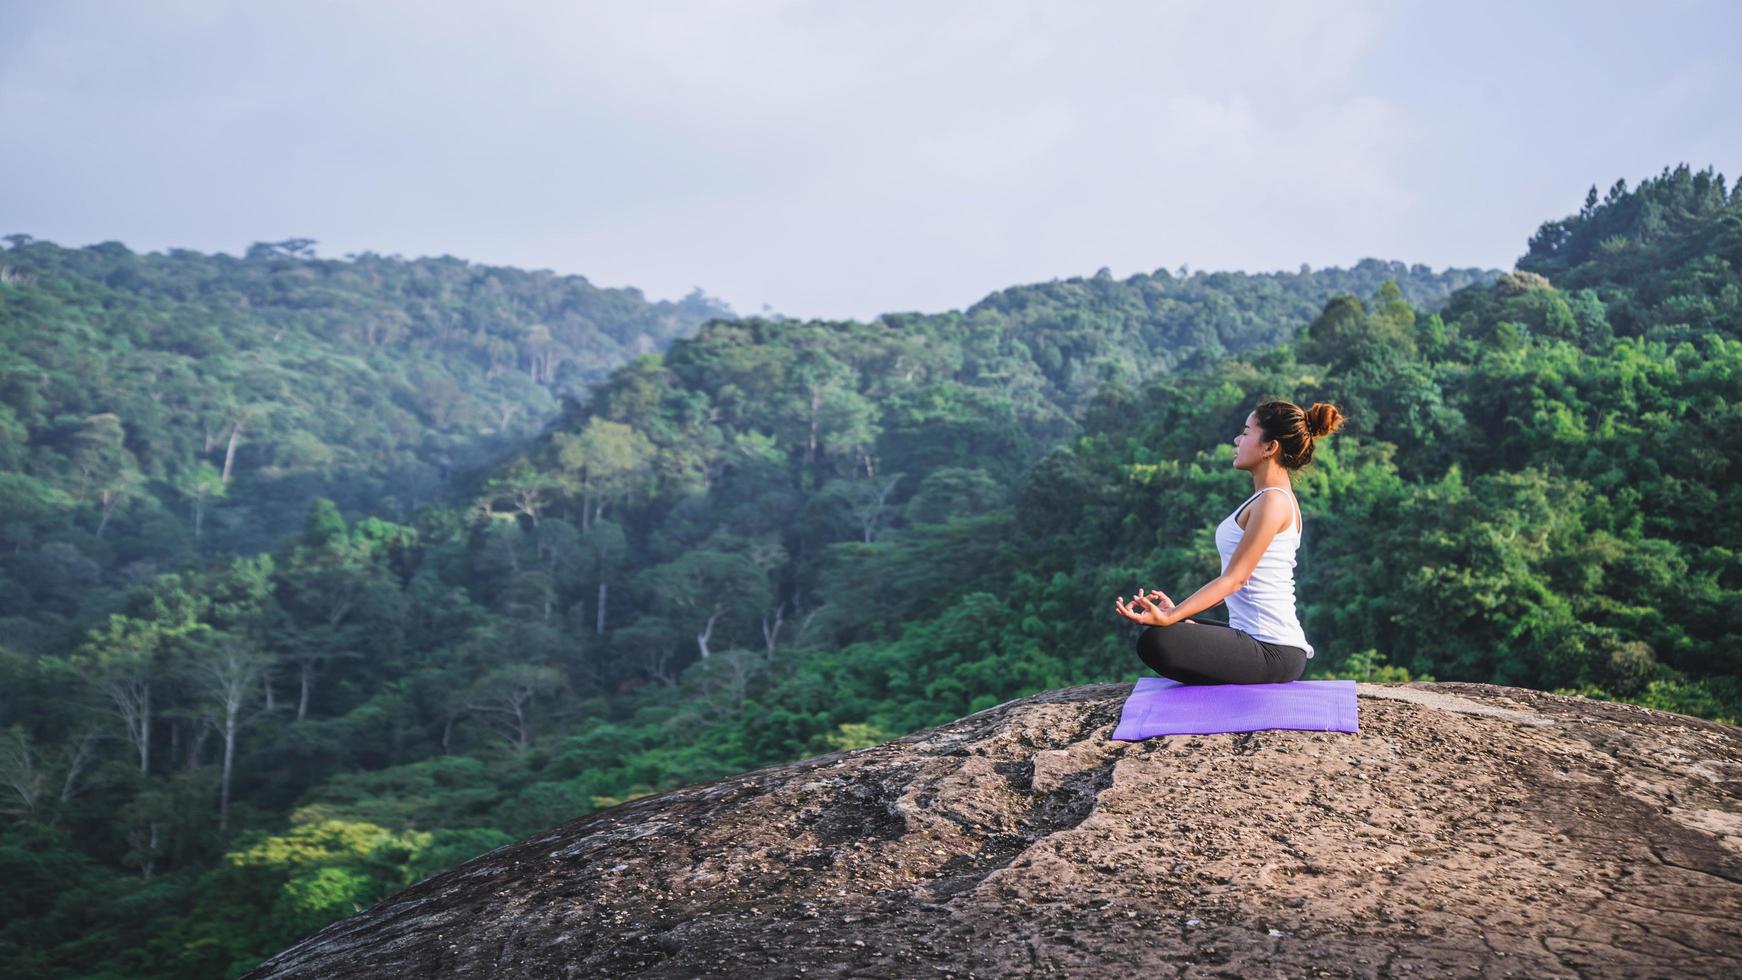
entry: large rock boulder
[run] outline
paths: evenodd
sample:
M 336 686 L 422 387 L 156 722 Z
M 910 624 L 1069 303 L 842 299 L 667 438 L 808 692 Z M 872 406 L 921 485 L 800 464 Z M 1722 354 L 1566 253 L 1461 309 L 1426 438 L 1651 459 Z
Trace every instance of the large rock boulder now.
M 1742 729 L 1643 708 L 1480 684 L 1358 685 L 1360 734 L 1277 731 L 1110 741 L 1129 684 L 1091 685 L 1019 699 L 876 747 L 833 754 L 686 787 L 588 815 L 428 879 L 279 953 L 250 977 L 487 977 L 1108 976 L 1714 976 L 1742 974 Z

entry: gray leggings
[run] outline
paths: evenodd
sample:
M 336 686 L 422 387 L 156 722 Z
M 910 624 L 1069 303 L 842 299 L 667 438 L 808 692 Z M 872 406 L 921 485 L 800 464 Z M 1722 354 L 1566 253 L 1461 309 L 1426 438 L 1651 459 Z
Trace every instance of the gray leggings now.
M 1224 623 L 1188 619 L 1167 627 L 1147 626 L 1137 638 L 1136 649 L 1143 662 L 1160 675 L 1188 684 L 1217 684 L 1282 683 L 1297 680 L 1304 672 L 1307 656 L 1302 648 L 1263 641 Z

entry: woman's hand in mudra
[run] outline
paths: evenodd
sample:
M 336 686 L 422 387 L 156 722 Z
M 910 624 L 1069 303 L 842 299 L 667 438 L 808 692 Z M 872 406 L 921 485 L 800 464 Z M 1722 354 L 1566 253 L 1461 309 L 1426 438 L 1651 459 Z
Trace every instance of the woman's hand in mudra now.
M 1151 590 L 1146 593 L 1139 593 L 1133 596 L 1128 606 L 1123 596 L 1115 600 L 1115 610 L 1127 619 L 1140 625 L 1153 626 L 1170 626 L 1177 622 L 1173 601 L 1159 590 Z

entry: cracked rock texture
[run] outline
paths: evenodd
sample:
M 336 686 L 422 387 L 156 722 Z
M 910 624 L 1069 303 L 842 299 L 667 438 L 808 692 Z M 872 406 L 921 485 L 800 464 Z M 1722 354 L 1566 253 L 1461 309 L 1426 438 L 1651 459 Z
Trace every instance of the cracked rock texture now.
M 1020 699 L 891 742 L 689 786 L 588 815 L 430 878 L 281 952 L 249 977 L 676 977 L 1305 976 L 1742 977 L 1742 729 L 1642 708 L 1484 684 L 1358 685 L 1360 734 L 1282 731 L 1109 740 L 1130 683 L 1078 687 Z

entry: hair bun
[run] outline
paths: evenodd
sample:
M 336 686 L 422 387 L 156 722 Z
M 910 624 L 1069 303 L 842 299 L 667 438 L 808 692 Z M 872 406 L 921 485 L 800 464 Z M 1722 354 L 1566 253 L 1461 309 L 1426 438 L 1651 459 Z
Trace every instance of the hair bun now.
M 1333 404 L 1322 402 L 1315 402 L 1305 413 L 1305 427 L 1309 436 L 1316 439 L 1333 433 L 1343 425 L 1343 416 Z

